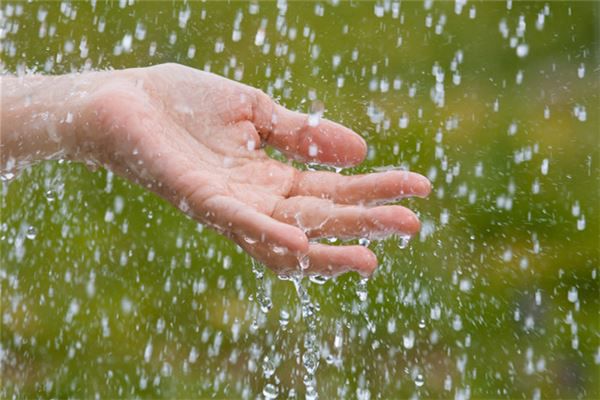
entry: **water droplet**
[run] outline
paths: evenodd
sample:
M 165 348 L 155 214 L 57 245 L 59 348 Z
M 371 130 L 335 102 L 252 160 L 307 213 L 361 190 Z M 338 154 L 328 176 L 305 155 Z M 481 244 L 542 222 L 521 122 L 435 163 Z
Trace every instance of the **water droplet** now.
M 267 356 L 265 356 L 263 360 L 262 369 L 263 367 L 263 376 L 268 379 L 272 376 L 275 371 L 275 366 L 272 360 Z
M 358 282 L 356 286 L 356 293 L 359 299 L 363 302 L 367 300 L 368 294 L 367 288 L 368 278 L 363 278 L 358 281 Z
M 529 45 L 524 43 L 520 44 L 519 44 L 516 49 L 516 53 L 518 57 L 523 58 L 527 56 L 529 52 Z
M 4 172 L 0 174 L 0 180 L 4 182 L 9 182 L 13 179 L 15 178 L 15 174 L 11 172 Z
M 573 113 L 577 119 L 581 122 L 585 122 L 587 119 L 587 115 L 586 108 L 583 106 L 579 105 L 575 105 L 573 112 Z
M 302 357 L 303 364 L 308 374 L 313 375 L 316 371 L 318 367 L 319 363 L 318 354 L 317 354 L 313 351 L 311 349 L 305 351 Z
M 476 16 L 476 10 L 475 6 L 471 6 L 471 7 L 469 11 L 469 17 L 470 19 L 474 19 Z
M 309 268 L 310 264 L 310 260 L 308 256 L 309 255 L 303 255 L 299 260 L 299 265 L 301 270 L 305 270 Z
M 37 230 L 35 227 L 30 225 L 27 229 L 26 233 L 26 237 L 31 240 L 35 239 L 37 235 Z
M 47 190 L 45 194 L 44 192 L 44 196 L 46 196 L 46 200 L 50 203 L 54 202 L 56 199 L 56 192 L 54 192 L 54 190 L 49 189 L 51 190 Z
M 309 278 L 310 281 L 317 284 L 322 285 L 326 283 L 330 278 L 326 276 L 318 275 L 310 275 Z
M 516 84 L 519 85 L 523 82 L 523 71 L 521 70 L 520 69 L 517 73 L 515 80 Z
M 460 280 L 459 289 L 463 292 L 468 292 L 471 290 L 472 286 L 471 280 L 465 278 Z
M 459 315 L 455 315 L 453 320 L 452 322 L 452 326 L 455 331 L 460 331 L 462 328 L 462 321 L 460 316 Z
M 265 399 L 276 399 L 279 393 L 279 391 L 278 387 L 270 383 L 269 383 L 264 386 L 262 394 L 265 396 Z
M 403 346 L 407 349 L 411 349 L 414 347 L 415 341 L 415 336 L 413 331 L 411 330 L 405 335 L 403 335 Z
M 444 381 L 444 390 L 449 391 L 452 389 L 452 379 L 450 375 L 446 375 L 446 377 Z
M 574 217 L 578 217 L 580 214 L 580 206 L 579 201 L 575 201 L 571 208 L 572 214 Z
M 187 56 L 189 59 L 193 59 L 195 57 L 196 51 L 196 47 L 194 45 L 190 45 L 188 48 L 187 52 Z
M 153 342 L 149 341 L 146 346 L 144 352 L 144 359 L 147 364 L 150 360 L 152 355 L 153 347 L 152 343 Z
M 370 240 L 367 238 L 361 238 L 358 240 L 358 244 L 362 246 L 367 247 L 370 245 Z
M 266 28 L 265 28 L 261 26 L 257 31 L 254 42 L 256 46 L 261 46 L 264 44 L 265 40 L 266 32 Z
M 441 225 L 445 225 L 448 224 L 449 220 L 449 212 L 447 209 L 443 209 L 440 215 L 440 223 Z
M 405 129 L 407 128 L 409 123 L 409 119 L 408 115 L 409 114 L 403 113 L 399 120 L 399 128 L 401 129 Z
M 417 387 L 422 387 L 424 384 L 424 379 L 423 375 L 419 373 L 415 378 L 414 382 Z
M 580 79 L 584 78 L 585 74 L 585 66 L 582 62 L 578 67 L 577 74 Z
M 290 315 L 287 311 L 283 310 L 280 311 L 280 316 L 279 321 L 280 325 L 284 327 L 288 325 L 289 323 Z
M 408 247 L 409 243 L 410 243 L 411 237 L 410 235 L 400 235 L 399 238 L 399 247 L 400 249 L 404 249 Z
M 549 161 L 547 158 L 543 160 L 541 166 L 541 172 L 543 175 L 547 175 L 548 174 L 549 166 Z
M 315 127 L 319 125 L 322 115 L 323 117 L 324 109 L 324 103 L 320 101 L 316 100 L 312 102 L 311 107 L 308 118 L 308 125 L 312 127 Z
M 572 303 L 573 303 L 577 302 L 578 298 L 578 291 L 576 287 L 573 287 L 569 290 L 568 295 L 568 301 Z
M 577 221 L 577 228 L 580 232 L 581 231 L 585 230 L 586 224 L 586 220 L 584 215 L 582 215 Z
M 264 313 L 268 313 L 272 307 L 272 302 L 271 298 L 264 293 L 264 289 L 260 289 L 258 293 L 256 295 L 256 299 L 262 312 Z

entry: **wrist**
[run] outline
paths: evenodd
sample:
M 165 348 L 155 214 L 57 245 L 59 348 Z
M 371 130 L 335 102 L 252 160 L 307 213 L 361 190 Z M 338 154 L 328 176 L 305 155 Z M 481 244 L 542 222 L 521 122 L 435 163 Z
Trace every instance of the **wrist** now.
M 79 109 L 79 103 L 69 84 L 73 79 L 66 76 L 59 77 L 36 75 L 18 77 L 10 76 L 1 76 L 2 94 L 1 98 L 2 114 L 0 130 L 2 142 L 2 153 L 1 166 L 2 170 L 18 170 L 37 161 L 68 157 L 74 145 L 75 137 L 74 133 L 77 128 Z

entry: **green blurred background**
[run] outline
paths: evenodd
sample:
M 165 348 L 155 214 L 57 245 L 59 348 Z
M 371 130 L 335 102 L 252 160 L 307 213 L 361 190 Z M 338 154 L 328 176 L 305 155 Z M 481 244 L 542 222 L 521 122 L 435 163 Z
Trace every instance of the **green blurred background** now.
M 31 70 L 50 75 L 90 69 L 138 67 L 173 61 L 219 74 L 264 89 L 286 107 L 307 112 L 313 100 L 323 101 L 327 118 L 341 122 L 363 135 L 371 145 L 367 162 L 344 175 L 397 165 L 420 172 L 431 178 L 435 188 L 429 199 L 402 201 L 420 214 L 424 228 L 405 250 L 394 239 L 370 244 L 380 259 L 380 268 L 368 284 L 368 299 L 362 302 L 355 293 L 358 276 L 348 275 L 322 284 L 306 283 L 317 309 L 321 360 L 316 376 L 320 398 L 600 398 L 599 181 L 600 6 L 598 2 L 469 2 L 460 10 L 461 2 L 131 2 L 3 2 L 0 29 L 2 66 L 9 73 Z M 28 169 L 12 182 L 2 182 L 0 240 L 2 397 L 72 397 L 257 398 L 269 382 L 277 387 L 281 398 L 304 395 L 302 356 L 305 327 L 293 285 L 266 272 L 263 283 L 255 278 L 249 258 L 229 242 L 182 215 L 165 202 L 104 170 L 93 172 L 78 164 L 47 162 Z M 264 314 L 254 299 L 261 284 L 274 305 Z M 263 374 L 265 356 L 275 365 L 274 375 Z M 282 311 L 290 314 L 288 325 L 280 323 Z

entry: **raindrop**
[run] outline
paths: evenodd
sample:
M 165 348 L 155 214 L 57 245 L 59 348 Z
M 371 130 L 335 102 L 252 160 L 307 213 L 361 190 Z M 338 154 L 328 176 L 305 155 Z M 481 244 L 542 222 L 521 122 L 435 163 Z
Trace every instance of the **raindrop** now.
M 580 105 L 576 105 L 574 108 L 573 112 L 576 118 L 581 122 L 585 122 L 587 119 L 587 114 L 586 109 L 585 107 Z
M 452 328 L 456 331 L 460 331 L 462 328 L 462 321 L 460 316 L 459 315 L 455 315 L 453 320 L 452 323 Z
M 31 225 L 27 228 L 26 233 L 26 237 L 31 240 L 35 239 L 37 235 L 37 229 L 33 226 Z
M 367 300 L 368 293 L 367 288 L 368 278 L 363 278 L 358 281 L 358 282 L 356 286 L 356 293 L 359 299 L 363 302 Z
M 279 321 L 280 325 L 284 327 L 288 325 L 289 323 L 290 315 L 287 311 L 283 310 L 280 311 L 280 316 Z
M 334 348 L 339 349 L 342 347 L 343 343 L 343 336 L 342 325 L 338 323 L 336 333 L 334 339 L 334 344 L 333 342 Z
M 196 51 L 196 47 L 193 45 L 191 45 L 188 47 L 187 56 L 190 60 L 191 59 L 195 57 Z
M 471 19 L 475 19 L 476 17 L 476 9 L 474 5 L 472 6 L 471 7 L 469 11 L 469 18 Z
M 547 105 L 544 109 L 544 117 L 545 119 L 549 119 L 550 117 L 550 110 L 548 106 Z
M 577 228 L 580 232 L 581 231 L 585 230 L 586 224 L 586 220 L 584 215 L 582 215 L 577 221 Z
M 523 82 L 523 71 L 521 70 L 520 69 L 517 73 L 515 80 L 516 84 L 519 85 Z
M 411 349 L 414 347 L 415 341 L 415 336 L 413 330 L 409 331 L 407 335 L 403 335 L 403 346 L 407 349 Z
M 440 224 L 442 225 L 446 225 L 448 224 L 450 215 L 448 210 L 447 209 L 443 209 L 440 215 Z
M 307 349 L 304 353 L 302 357 L 302 361 L 305 368 L 308 374 L 313 375 L 314 375 L 318 367 L 319 363 L 318 355 L 311 349 Z
M 409 119 L 408 114 L 404 113 L 403 113 L 401 117 L 399 119 L 399 128 L 401 129 L 405 129 L 408 127 Z
M 308 118 L 308 125 L 312 127 L 315 127 L 319 125 L 322 115 L 323 117 L 324 109 L 324 103 L 320 101 L 316 100 L 312 102 L 311 107 Z
M 56 192 L 53 191 L 55 190 L 48 189 L 44 194 L 46 197 L 46 201 L 47 199 L 48 203 L 53 203 L 56 199 Z
M 255 38 L 254 44 L 257 46 L 261 46 L 264 44 L 266 35 L 266 24 L 266 20 L 262 20 L 265 22 L 263 27 L 261 23 L 261 26 L 257 31 Z
M 275 366 L 272 360 L 267 356 L 265 356 L 263 360 L 262 369 L 263 367 L 263 376 L 268 379 L 272 376 L 275 371 Z
M 524 43 L 520 44 L 516 47 L 516 53 L 518 57 L 523 58 L 527 56 L 529 52 L 529 45 Z
M 545 20 L 545 16 L 543 12 L 541 12 L 537 15 L 536 24 L 536 29 L 541 31 L 544 27 Z
M 322 275 L 310 275 L 309 278 L 310 281 L 319 285 L 322 285 L 326 283 L 330 278 Z
M 423 375 L 420 373 L 415 377 L 414 382 L 417 387 L 422 387 L 424 384 L 425 383 Z
M 132 46 L 133 38 L 131 34 L 128 33 L 124 35 L 123 39 L 122 37 L 121 45 L 122 47 L 125 52 L 130 52 L 132 48 Z
M 541 172 L 543 175 L 547 175 L 548 174 L 549 166 L 549 161 L 546 157 L 545 159 L 543 159 L 541 166 Z
M 310 260 L 308 256 L 306 255 L 304 256 L 302 256 L 299 260 L 299 265 L 301 270 L 305 270 L 309 268 L 310 264 Z
M 279 389 L 274 385 L 270 383 L 266 384 L 262 392 L 265 397 L 265 399 L 276 399 L 279 393 Z
M 15 174 L 7 171 L 8 172 L 4 172 L 0 173 L 0 180 L 4 182 L 9 182 L 13 179 L 15 178 Z
M 220 38 L 215 42 L 214 51 L 214 52 L 218 54 L 223 52 L 225 47 L 225 45 L 224 41 Z
M 582 62 L 578 67 L 577 74 L 580 79 L 584 78 L 585 74 L 585 66 Z
M 572 303 L 574 303 L 578 301 L 578 291 L 576 287 L 571 287 L 571 288 L 568 292 L 568 301 Z

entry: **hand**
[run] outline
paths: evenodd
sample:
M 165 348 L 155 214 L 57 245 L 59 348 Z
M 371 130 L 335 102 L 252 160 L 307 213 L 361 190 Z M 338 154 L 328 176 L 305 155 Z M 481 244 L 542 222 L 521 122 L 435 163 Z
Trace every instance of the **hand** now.
M 292 159 L 338 166 L 354 166 L 364 159 L 367 147 L 363 139 L 347 128 L 323 119 L 317 124 L 309 124 L 308 115 L 290 111 L 276 104 L 261 91 L 212 74 L 174 64 L 166 64 L 147 68 L 84 74 L 78 75 L 79 86 L 85 86 L 84 95 L 72 96 L 81 99 L 75 115 L 77 122 L 72 146 L 67 150 L 72 158 L 88 162 L 94 161 L 155 192 L 200 222 L 210 226 L 234 241 L 252 256 L 278 273 L 285 274 L 302 268 L 306 274 L 336 275 L 352 269 L 368 276 L 377 266 L 376 256 L 364 246 L 329 246 L 308 241 L 326 237 L 346 239 L 360 237 L 378 238 L 393 234 L 412 235 L 418 231 L 420 223 L 414 213 L 400 205 L 375 206 L 409 196 L 427 196 L 430 191 L 430 182 L 418 174 L 396 171 L 354 176 L 345 176 L 328 172 L 302 172 L 287 164 L 269 158 L 262 148 L 268 144 Z

